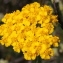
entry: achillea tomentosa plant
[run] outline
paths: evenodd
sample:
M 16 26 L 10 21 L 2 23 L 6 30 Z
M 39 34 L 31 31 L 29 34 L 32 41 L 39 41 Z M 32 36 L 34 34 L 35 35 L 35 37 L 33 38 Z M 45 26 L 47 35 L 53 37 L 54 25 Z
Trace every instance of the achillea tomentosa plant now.
M 34 3 L 28 4 L 27 5 L 23 7 L 21 11 L 17 10 L 12 13 L 10 13 L 6 14 L 2 20 L 2 21 L 5 23 L 1 25 L 0 28 L 0 34 L 2 37 L 0 41 L 1 44 L 7 46 L 5 47 L 12 46 L 13 46 L 14 51 L 18 52 L 19 54 L 21 50 L 22 51 L 24 55 L 24 58 L 27 60 L 35 60 L 37 56 L 39 56 L 43 59 L 49 59 L 53 56 L 54 52 L 52 48 L 51 47 L 51 46 L 56 47 L 58 47 L 58 43 L 60 42 L 59 37 L 55 36 L 52 35 L 52 34 L 54 30 L 54 23 L 58 22 L 57 17 L 56 15 L 53 15 L 53 10 L 50 6 L 44 5 L 42 8 L 39 3 L 35 2 Z

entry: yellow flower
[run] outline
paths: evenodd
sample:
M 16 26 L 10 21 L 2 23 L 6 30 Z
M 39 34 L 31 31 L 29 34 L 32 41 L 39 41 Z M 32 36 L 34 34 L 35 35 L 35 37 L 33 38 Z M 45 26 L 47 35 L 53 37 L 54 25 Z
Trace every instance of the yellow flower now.
M 53 15 L 53 10 L 50 6 L 44 5 L 45 6 L 40 6 L 40 4 L 36 2 L 29 4 L 27 4 L 27 5 L 23 7 L 21 11 L 17 10 L 12 13 L 8 13 L 4 16 L 2 20 L 2 21 L 5 23 L 1 25 L 0 28 L 0 36 L 2 36 L 1 40 L 0 41 L 1 44 L 6 46 L 7 47 L 12 46 L 14 51 L 18 52 L 19 54 L 21 50 L 22 51 L 24 55 L 24 58 L 27 60 L 35 60 L 37 56 L 39 56 L 43 59 L 50 59 L 53 55 L 53 49 L 51 48 L 52 44 L 54 47 L 58 47 L 58 43 L 60 42 L 58 37 L 57 36 L 53 36 L 52 34 L 54 30 L 54 24 L 52 23 L 56 23 L 58 20 L 57 21 L 57 16 Z
M 50 48 L 46 50 L 45 49 L 44 53 L 40 53 L 41 58 L 46 59 L 50 59 L 51 55 L 52 57 L 53 55 L 54 54 L 52 49 Z

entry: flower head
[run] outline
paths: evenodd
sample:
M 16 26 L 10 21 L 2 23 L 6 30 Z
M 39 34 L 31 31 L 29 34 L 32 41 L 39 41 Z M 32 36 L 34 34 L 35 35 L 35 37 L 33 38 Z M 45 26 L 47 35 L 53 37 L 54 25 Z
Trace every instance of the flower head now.
M 12 13 L 10 13 L 6 14 L 2 20 L 2 21 L 5 23 L 1 25 L 0 28 L 0 34 L 2 37 L 0 41 L 1 44 L 7 46 L 5 47 L 12 46 L 13 46 L 14 51 L 18 52 L 19 54 L 21 50 L 22 51 L 24 55 L 24 58 L 28 60 L 32 60 L 31 59 L 33 60 L 38 56 L 40 55 L 42 59 L 50 59 L 51 57 L 52 55 L 53 57 L 53 51 L 51 47 L 53 45 L 54 47 L 58 47 L 59 38 L 57 36 L 53 36 L 52 34 L 54 30 L 54 25 L 52 24 L 58 21 L 57 18 L 57 16 L 53 15 L 53 11 L 51 7 L 46 5 L 45 4 L 42 8 L 39 3 L 35 2 L 34 3 L 28 4 L 27 5 L 23 7 L 21 11 L 17 10 Z

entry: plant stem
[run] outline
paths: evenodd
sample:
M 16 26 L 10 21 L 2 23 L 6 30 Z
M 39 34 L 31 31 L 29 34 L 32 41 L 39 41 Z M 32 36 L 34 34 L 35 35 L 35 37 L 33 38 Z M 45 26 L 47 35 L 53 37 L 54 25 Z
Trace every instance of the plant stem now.
M 42 63 L 42 60 L 39 56 L 35 59 L 37 60 L 33 60 L 32 63 Z

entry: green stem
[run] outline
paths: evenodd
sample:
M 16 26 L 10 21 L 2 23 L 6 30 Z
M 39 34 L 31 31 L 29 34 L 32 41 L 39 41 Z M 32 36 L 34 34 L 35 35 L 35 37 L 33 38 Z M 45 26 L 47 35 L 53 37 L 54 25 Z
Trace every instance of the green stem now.
M 32 63 L 42 63 L 42 59 L 38 56 L 35 60 L 32 61 Z

